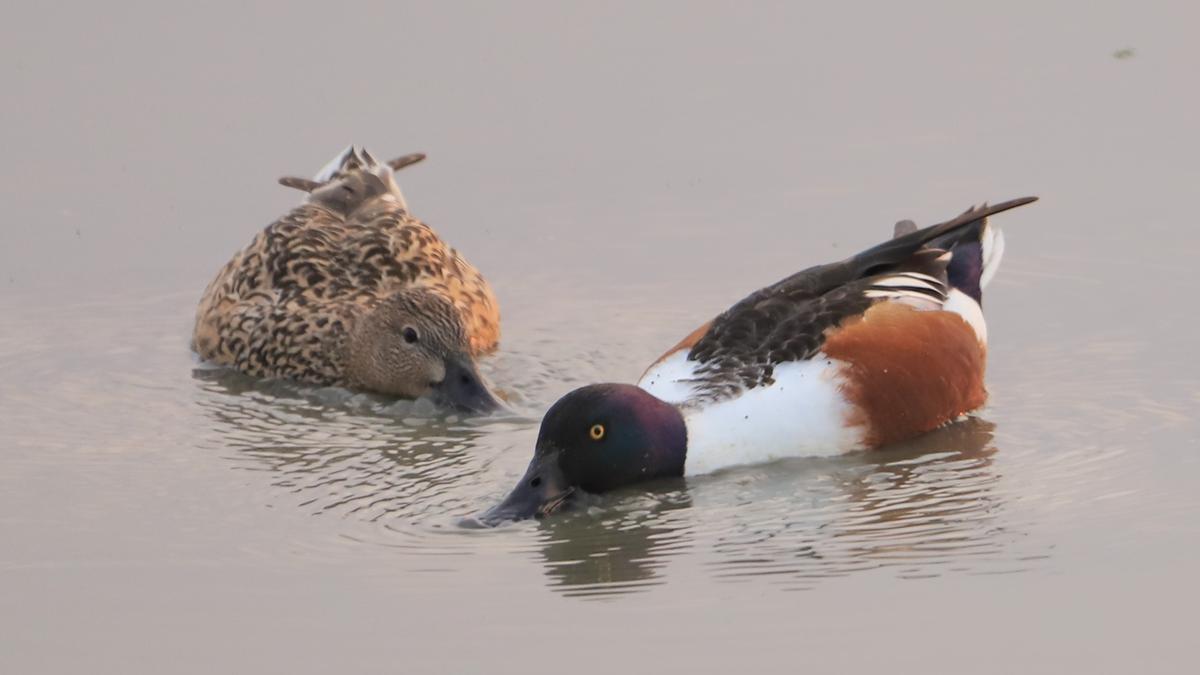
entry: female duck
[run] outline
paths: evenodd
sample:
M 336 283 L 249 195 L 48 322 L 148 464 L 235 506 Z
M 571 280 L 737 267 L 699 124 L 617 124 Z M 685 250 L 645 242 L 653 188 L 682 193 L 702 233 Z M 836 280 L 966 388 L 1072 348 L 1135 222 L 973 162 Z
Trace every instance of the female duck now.
M 192 346 L 204 358 L 255 376 L 293 379 L 313 384 L 343 386 L 411 399 L 428 394 L 458 408 L 483 412 L 498 405 L 479 375 L 473 358 L 495 349 L 499 339 L 499 314 L 493 292 L 479 272 L 442 241 L 432 229 L 410 215 L 392 171 L 424 159 L 424 155 L 409 155 L 383 165 L 365 150 L 351 146 L 313 179 L 283 178 L 280 183 L 309 192 L 307 200 L 261 232 L 220 271 L 199 301 Z
M 875 448 L 929 431 L 983 405 L 986 331 L 981 308 L 981 291 L 995 273 L 1003 250 L 1003 237 L 986 222 L 989 216 L 1036 200 L 1028 198 L 972 209 L 950 221 L 920 230 L 907 221 L 898 225 L 895 238 L 845 260 L 804 270 L 750 295 L 685 338 L 649 367 L 636 385 L 598 384 L 575 390 L 556 402 L 545 415 L 528 471 L 505 501 L 483 516 L 489 522 L 548 514 L 569 501 L 579 491 L 597 493 L 656 478 L 701 474 L 729 466 L 788 457 L 826 455 Z

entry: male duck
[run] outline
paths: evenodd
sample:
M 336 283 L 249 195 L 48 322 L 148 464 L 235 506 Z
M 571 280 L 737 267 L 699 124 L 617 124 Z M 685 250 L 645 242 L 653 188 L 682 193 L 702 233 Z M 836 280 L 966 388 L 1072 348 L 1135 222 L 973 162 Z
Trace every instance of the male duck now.
M 223 267 L 199 301 L 192 346 L 201 357 L 255 376 L 288 378 L 320 385 L 337 385 L 405 398 L 431 394 L 452 406 L 475 411 L 491 410 L 498 404 L 479 375 L 473 358 L 494 349 L 499 341 L 499 315 L 494 294 L 482 275 L 425 224 L 411 216 L 392 172 L 425 158 L 417 153 L 383 164 L 364 149 L 350 146 L 313 179 L 281 178 L 281 184 L 308 192 L 307 200 L 261 232 Z
M 649 367 L 637 384 L 594 384 L 572 391 L 553 405 L 544 417 L 528 471 L 504 502 L 483 515 L 486 523 L 552 513 L 579 491 L 598 493 L 654 478 L 701 474 L 730 466 L 788 457 L 826 455 L 875 448 L 935 429 L 985 403 L 986 329 L 981 308 L 981 290 L 995 273 L 1003 251 L 1003 235 L 988 225 L 988 216 L 1035 201 L 1032 197 L 972 209 L 947 222 L 919 230 L 908 220 L 897 225 L 895 238 L 842 261 L 810 268 L 754 293 L 693 332 Z

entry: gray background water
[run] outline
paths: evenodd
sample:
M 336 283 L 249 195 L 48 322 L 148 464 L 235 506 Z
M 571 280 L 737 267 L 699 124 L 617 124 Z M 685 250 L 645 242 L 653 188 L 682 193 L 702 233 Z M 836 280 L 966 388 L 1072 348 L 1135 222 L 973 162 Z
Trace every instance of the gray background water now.
M 910 3 L 904 7 L 702 3 L 576 7 L 556 4 L 186 5 L 122 2 L 0 9 L 0 148 L 0 672 L 501 672 L 588 671 L 1191 672 L 1199 555 L 1195 282 L 1199 51 L 1196 4 Z M 525 467 L 541 411 L 567 389 L 594 380 L 633 380 L 656 354 L 743 294 L 807 265 L 841 257 L 886 237 L 897 218 L 933 222 L 978 202 L 1031 194 L 1043 201 L 996 219 L 1008 231 L 1008 257 L 989 294 L 991 404 L 974 419 L 883 454 L 749 468 L 613 496 L 588 512 L 491 531 L 462 530 L 456 520 L 497 500 Z M 411 205 L 491 278 L 505 312 L 503 351 L 484 366 L 517 413 L 487 420 L 446 419 L 422 406 L 251 380 L 201 368 L 186 348 L 195 301 L 218 266 L 299 196 L 273 184 L 280 174 L 310 174 L 350 141 L 389 156 L 422 150 L 431 158 L 400 176 Z

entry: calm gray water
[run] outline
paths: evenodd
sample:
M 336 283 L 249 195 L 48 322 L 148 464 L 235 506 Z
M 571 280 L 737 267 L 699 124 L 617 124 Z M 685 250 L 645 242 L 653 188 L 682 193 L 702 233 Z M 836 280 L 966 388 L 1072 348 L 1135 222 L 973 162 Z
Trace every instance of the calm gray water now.
M 988 10 L 933 3 L 896 9 L 707 4 L 571 8 L 554 4 L 415 6 L 393 1 L 364 7 L 129 3 L 1 9 L 0 205 L 0 673 L 789 671 L 793 672 L 1192 672 L 1200 538 L 1196 277 L 1200 96 L 1196 6 L 1007 3 Z M 461 529 L 457 520 L 495 502 L 525 468 L 542 410 L 568 389 L 595 380 L 631 381 L 667 346 L 746 293 L 805 266 L 842 257 L 886 237 L 898 218 L 930 223 L 975 204 L 1031 194 L 1043 201 L 1001 217 L 1010 248 L 989 296 L 991 403 L 977 417 L 899 448 L 868 455 L 752 467 L 611 496 L 583 512 L 489 531 Z M 198 294 L 227 257 L 299 197 L 273 183 L 280 174 L 311 174 L 350 141 L 389 156 L 424 150 L 431 158 L 400 176 L 411 206 L 491 278 L 505 317 L 502 351 L 483 366 L 515 410 L 507 417 L 460 420 L 414 404 L 254 380 L 202 366 L 187 349 Z

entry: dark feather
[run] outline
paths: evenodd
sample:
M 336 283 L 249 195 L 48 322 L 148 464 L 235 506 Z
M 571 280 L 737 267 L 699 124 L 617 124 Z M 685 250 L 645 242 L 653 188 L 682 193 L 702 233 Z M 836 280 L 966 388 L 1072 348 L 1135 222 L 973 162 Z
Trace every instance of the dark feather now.
M 927 295 L 930 300 L 944 299 L 949 249 L 973 230 L 976 236 L 985 217 L 1037 200 L 1031 197 L 971 209 L 951 220 L 911 232 L 897 224 L 896 237 L 840 262 L 811 267 L 752 294 L 717 317 L 706 334 L 694 344 L 687 358 L 699 362 L 699 380 L 694 383 L 702 398 L 718 398 L 771 382 L 774 369 L 779 364 L 808 359 L 820 351 L 827 331 L 885 298 L 869 296 L 868 292 L 886 288 L 874 285 L 883 279 L 908 272 L 932 277 L 942 288 L 929 288 L 922 282 L 912 286 L 916 296 Z M 888 286 L 891 290 L 904 291 L 904 287 Z
M 423 153 L 412 153 L 389 161 L 387 164 L 395 171 L 417 163 L 423 161 L 427 156 Z
M 310 193 L 328 183 L 299 177 L 285 176 L 278 180 L 280 185 Z M 387 164 L 394 172 L 401 169 L 423 161 L 427 156 L 423 153 L 413 153 L 390 160 Z M 343 166 L 343 170 L 349 167 L 358 168 L 358 157 L 352 154 L 347 159 Z M 364 150 L 364 157 L 370 158 L 369 154 Z
M 897 238 L 911 233 L 917 231 L 917 225 L 911 220 L 903 220 L 897 222 L 894 227 L 894 234 L 893 238 Z
M 309 179 L 297 177 L 286 176 L 278 179 L 279 184 L 286 187 L 295 189 L 310 193 L 323 185 L 323 183 Z

